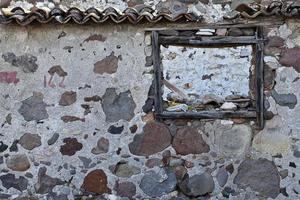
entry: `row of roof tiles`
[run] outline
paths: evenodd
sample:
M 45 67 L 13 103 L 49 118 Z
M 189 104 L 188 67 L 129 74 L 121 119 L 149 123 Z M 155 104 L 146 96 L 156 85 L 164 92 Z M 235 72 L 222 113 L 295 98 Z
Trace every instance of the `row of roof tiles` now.
M 174 22 L 181 20 L 194 22 L 199 21 L 202 17 L 192 13 L 185 12 L 183 13 L 161 12 L 150 7 L 144 6 L 138 9 L 136 8 L 128 8 L 123 11 L 111 7 L 101 10 L 94 8 L 90 8 L 84 11 L 74 7 L 67 10 L 64 10 L 58 7 L 51 10 L 48 8 L 38 8 L 34 7 L 30 10 L 25 10 L 19 7 L 13 8 L 4 8 L 1 10 L 0 21 L 1 24 L 7 24 L 12 22 L 16 22 L 21 25 L 27 25 L 33 22 L 47 23 L 51 21 L 56 21 L 60 23 L 67 23 L 72 21 L 78 24 L 84 24 L 88 22 L 102 23 L 107 21 L 111 21 L 117 23 L 125 22 L 126 21 L 135 24 L 144 21 L 146 21 L 154 23 L 163 20 Z M 288 17 L 300 16 L 300 3 L 295 2 L 291 3 L 283 3 L 280 1 L 274 1 L 265 7 L 258 4 L 241 4 L 235 8 L 236 10 L 233 15 L 228 15 L 223 18 L 228 19 L 245 18 L 252 19 L 261 16 L 270 16 L 274 15 Z

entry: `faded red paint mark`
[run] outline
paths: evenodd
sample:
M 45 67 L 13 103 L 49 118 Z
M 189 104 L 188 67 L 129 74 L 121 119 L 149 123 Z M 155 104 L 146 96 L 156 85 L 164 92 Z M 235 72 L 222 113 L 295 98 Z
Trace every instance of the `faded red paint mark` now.
M 5 83 L 9 84 L 12 83 L 16 84 L 20 81 L 17 77 L 17 72 L 15 71 L 11 71 L 13 72 L 0 72 L 0 83 Z

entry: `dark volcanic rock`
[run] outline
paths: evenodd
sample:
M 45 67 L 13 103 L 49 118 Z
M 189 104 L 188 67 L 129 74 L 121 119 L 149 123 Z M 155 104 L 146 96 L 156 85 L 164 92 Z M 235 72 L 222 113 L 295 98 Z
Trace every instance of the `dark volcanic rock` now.
M 72 91 L 68 91 L 64 92 L 61 96 L 59 103 L 59 105 L 63 106 L 67 106 L 71 105 L 76 102 L 77 96 L 76 92 Z
M 8 147 L 8 145 L 4 144 L 1 140 L 0 143 L 0 153 L 4 152 Z
M 169 169 L 165 169 L 164 173 L 162 174 L 158 174 L 153 171 L 151 171 L 147 172 L 145 176 L 142 179 L 140 185 L 139 185 L 143 192 L 151 197 L 156 198 L 174 191 L 177 183 L 177 180 L 175 174 Z
M 39 146 L 41 146 L 41 137 L 37 134 L 26 133 L 20 138 L 19 143 L 22 147 L 28 150 L 31 150 Z
M 168 147 L 171 143 L 171 135 L 169 130 L 166 125 L 156 122 L 153 122 L 146 124 L 143 129 L 143 133 L 135 135 L 133 142 L 129 144 L 129 149 L 132 154 L 137 155 L 147 156 L 161 151 Z
M 18 154 L 16 155 L 12 155 L 6 160 L 6 164 L 9 169 L 16 171 L 25 171 L 30 168 L 30 163 L 26 155 L 24 154 Z
M 54 133 L 51 138 L 47 141 L 48 145 L 52 145 L 56 142 L 59 137 L 59 134 L 58 133 Z
M 86 177 L 85 177 L 82 185 L 81 188 L 88 192 L 90 192 L 98 194 L 111 193 L 111 189 L 109 189 L 107 185 L 108 183 L 107 181 L 107 177 L 104 171 L 100 169 L 96 169 L 88 173 Z
M 83 146 L 82 144 L 78 142 L 76 138 L 65 138 L 63 141 L 65 144 L 60 147 L 60 153 L 61 151 L 62 155 L 66 155 L 70 156 L 74 155 L 77 151 L 81 150 Z
M 213 178 L 210 173 L 204 172 L 203 174 L 199 175 L 195 175 L 191 177 L 186 176 L 186 177 L 179 185 L 180 188 L 183 193 L 188 196 L 195 197 L 209 193 L 213 192 L 215 186 L 214 183 Z
M 22 101 L 22 104 L 18 111 L 24 118 L 27 121 L 34 121 L 32 120 L 39 121 L 45 119 L 47 119 L 49 116 L 46 109 L 47 104 L 43 102 L 43 95 L 40 93 L 35 93 L 34 91 L 33 96 L 32 96 Z
M 118 57 L 115 56 L 113 51 L 111 54 L 102 60 L 99 61 L 94 64 L 94 73 L 101 74 L 107 73 L 108 74 L 112 74 L 116 72 L 118 68 Z
M 61 185 L 65 183 L 61 180 L 57 178 L 53 178 L 46 174 L 47 169 L 45 168 L 47 167 L 42 167 L 39 169 L 38 176 L 38 182 L 34 185 L 35 189 L 36 192 L 40 194 L 46 194 L 52 192 L 52 189 L 57 185 Z
M 3 58 L 5 62 L 7 62 L 16 67 L 20 67 L 26 73 L 32 73 L 37 71 L 38 67 L 37 63 L 36 65 L 37 57 L 34 56 L 30 54 L 25 54 L 20 56 L 16 56 L 15 54 L 11 52 L 7 52 L 7 53 L 2 54 L 2 58 Z
M 12 144 L 9 149 L 10 152 L 18 152 L 18 145 L 17 145 L 19 141 L 18 140 L 14 140 Z
M 26 190 L 28 185 L 28 180 L 22 176 L 21 176 L 18 178 L 16 178 L 14 174 L 7 174 L 0 176 L 0 179 L 2 183 L 3 187 L 7 188 L 5 189 L 14 188 L 20 191 Z
M 287 106 L 291 109 L 293 109 L 297 103 L 297 97 L 295 95 L 290 93 L 291 94 L 279 94 L 274 90 L 272 90 L 271 94 L 272 96 L 278 105 L 279 104 L 281 106 Z
M 198 154 L 205 153 L 209 152 L 210 148 L 209 147 L 202 138 L 201 134 L 195 129 L 190 127 L 184 127 L 186 128 L 182 128 L 178 129 L 176 134 L 173 140 L 172 145 L 178 154 L 186 155 L 189 154 Z
M 102 98 L 103 99 L 102 103 L 102 107 L 104 112 L 106 116 L 106 121 L 109 122 L 116 122 L 122 119 L 129 121 L 134 117 L 134 110 L 136 106 L 135 102 L 134 102 L 130 91 L 120 92 L 122 93 L 117 94 L 115 88 L 108 88 Z
M 233 182 L 238 185 L 238 187 L 245 189 L 246 187 L 250 187 L 253 190 L 267 197 L 276 198 L 280 192 L 280 178 L 279 173 L 274 163 L 266 159 L 261 158 L 257 160 L 248 159 L 244 160 L 240 165 L 238 169 L 238 173 L 234 179 Z
M 112 125 L 108 128 L 108 132 L 112 134 L 121 134 L 124 129 L 124 128 L 123 124 L 122 126 L 118 126 Z
M 279 62 L 282 65 L 288 67 L 293 67 L 299 74 L 300 72 L 300 48 L 298 47 L 294 47 L 296 48 L 286 49 L 281 52 L 281 56 Z
M 122 183 L 116 182 L 115 187 L 114 185 L 114 189 L 117 191 L 117 195 L 122 197 L 126 197 L 130 199 L 136 194 L 136 187 L 134 183 L 130 182 L 120 182 Z

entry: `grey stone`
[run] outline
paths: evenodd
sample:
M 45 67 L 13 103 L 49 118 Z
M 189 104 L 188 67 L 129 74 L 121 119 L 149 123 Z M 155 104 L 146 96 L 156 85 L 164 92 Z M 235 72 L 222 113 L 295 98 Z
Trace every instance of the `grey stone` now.
M 278 105 L 279 104 L 281 106 L 286 106 L 290 108 L 291 109 L 295 108 L 295 106 L 297 103 L 297 98 L 294 94 L 288 93 L 290 94 L 279 94 L 274 90 L 273 89 L 271 93 L 272 95 L 272 96 Z
M 280 177 L 277 169 L 274 162 L 268 160 L 263 158 L 259 158 L 258 160 L 248 159 L 244 160 L 240 165 L 238 169 L 238 173 L 235 177 L 233 181 L 239 187 L 244 189 L 248 187 L 264 196 L 268 197 L 275 198 L 279 195 L 280 191 Z
M 37 71 L 38 67 L 37 63 L 36 65 L 37 57 L 34 56 L 30 54 L 25 54 L 20 56 L 16 56 L 15 54 L 11 52 L 7 52 L 7 53 L 2 54 L 2 58 L 3 58 L 5 62 L 7 62 L 16 67 L 20 67 L 26 73 L 32 73 Z
M 45 119 L 47 119 L 49 116 L 46 109 L 47 104 L 43 102 L 43 95 L 40 93 L 35 93 L 34 91 L 33 96 L 32 96 L 22 101 L 22 104 L 18 111 L 24 118 L 27 121 L 34 121 L 32 120 L 39 121 Z
M 25 171 L 30 168 L 30 163 L 26 155 L 24 154 L 18 154 L 16 155 L 11 155 L 6 161 L 6 163 L 7 167 L 15 171 Z
M 90 168 L 90 165 L 92 161 L 90 158 L 82 157 L 83 156 L 78 156 L 78 157 L 82 162 L 84 166 L 85 169 L 86 167 L 86 169 Z
M 219 169 L 216 176 L 219 186 L 222 187 L 225 185 L 228 179 L 228 174 L 227 170 L 223 167 L 219 168 Z
M 299 150 L 295 150 L 293 153 L 294 157 L 299 158 L 300 158 L 300 151 Z
M 183 193 L 188 196 L 195 197 L 209 193 L 213 192 L 215 185 L 213 179 L 213 178 L 210 173 L 206 172 L 204 172 L 204 173 L 190 177 L 187 176 L 179 185 L 180 188 Z
M 59 136 L 59 134 L 58 133 L 54 133 L 51 138 L 47 141 L 48 145 L 52 145 L 58 140 Z
M 286 178 L 288 175 L 288 169 L 284 169 L 284 170 L 279 171 L 279 173 L 282 179 Z
M 164 169 L 164 173 L 163 174 L 159 174 L 153 171 L 148 171 L 143 177 L 141 181 L 139 186 L 145 194 L 146 194 L 151 197 L 156 198 L 174 191 L 177 183 L 177 180 L 175 174 L 169 169 Z
M 37 147 L 41 146 L 41 137 L 37 134 L 26 133 L 20 138 L 19 143 L 22 147 L 28 150 L 31 150 Z
M 129 121 L 134 117 L 134 110 L 136 106 L 135 102 L 134 102 L 130 91 L 120 92 L 122 93 L 117 94 L 115 88 L 108 88 L 102 98 L 103 99 L 102 103 L 102 107 L 104 112 L 106 116 L 106 121 L 109 122 L 116 122 L 120 120 L 121 119 Z
M 250 145 L 251 140 L 252 136 L 252 131 L 250 127 L 246 125 L 234 125 L 232 128 L 224 130 L 221 135 L 219 141 L 220 152 L 227 156 L 231 157 L 232 156 L 240 156 L 244 154 L 247 149 Z
M 97 146 L 91 150 L 92 153 L 96 155 L 98 154 L 107 153 L 109 150 L 109 140 L 105 138 L 103 138 L 103 137 L 99 139 L 97 143 Z
M 141 171 L 138 167 L 131 165 L 127 163 L 119 163 L 121 164 L 117 164 L 115 168 L 114 173 L 119 177 L 126 177 L 128 178 L 132 176 L 140 173 Z
M 2 183 L 3 187 L 7 188 L 5 189 L 14 188 L 20 191 L 26 190 L 28 185 L 28 181 L 25 177 L 21 176 L 18 178 L 16 178 L 14 174 L 10 174 L 10 173 L 0 176 L 0 179 Z
M 117 192 L 117 195 L 122 197 L 126 197 L 130 199 L 136 194 L 136 187 L 134 183 L 130 182 L 120 182 L 122 183 L 116 182 L 116 184 L 114 188 Z
M 35 191 L 39 194 L 46 194 L 52 192 L 52 189 L 57 185 L 62 185 L 64 182 L 61 180 L 57 178 L 53 178 L 47 175 L 46 172 L 47 171 L 46 167 L 41 167 L 38 172 L 38 182 L 34 185 Z

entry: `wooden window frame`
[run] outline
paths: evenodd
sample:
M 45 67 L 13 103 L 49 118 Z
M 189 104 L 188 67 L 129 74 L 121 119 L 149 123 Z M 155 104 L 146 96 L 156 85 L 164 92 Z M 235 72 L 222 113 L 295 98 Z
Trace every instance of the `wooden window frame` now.
M 154 103 L 156 119 L 160 120 L 167 119 L 217 119 L 240 118 L 249 118 L 256 119 L 257 127 L 261 130 L 264 126 L 264 77 L 263 56 L 264 58 L 263 50 L 264 46 L 263 29 L 260 25 L 259 27 L 251 27 L 256 29 L 254 36 L 241 36 L 237 37 L 231 36 L 212 36 L 205 40 L 201 40 L 201 38 L 172 35 L 165 36 L 160 34 L 159 31 L 154 30 L 151 35 L 152 41 L 152 53 L 154 72 L 155 94 L 155 99 Z M 255 100 L 255 110 L 247 111 L 208 111 L 188 112 L 171 112 L 163 110 L 163 102 L 162 95 L 163 77 L 164 79 L 161 63 L 160 49 L 161 45 L 185 46 L 198 47 L 213 47 L 220 48 L 225 46 L 232 47 L 247 45 L 251 45 L 254 47 L 255 57 L 255 70 L 254 74 L 255 78 L 254 90 Z

